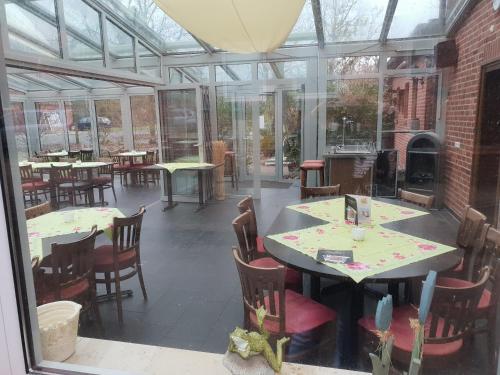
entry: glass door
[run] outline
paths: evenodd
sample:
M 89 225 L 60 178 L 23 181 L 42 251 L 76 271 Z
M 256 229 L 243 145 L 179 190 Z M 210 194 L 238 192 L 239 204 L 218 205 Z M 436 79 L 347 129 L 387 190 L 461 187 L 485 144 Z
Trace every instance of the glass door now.
M 280 120 L 282 121 L 280 140 L 281 163 L 279 171 L 281 173 L 278 177 L 283 180 L 289 180 L 298 179 L 300 174 L 300 167 L 302 156 L 303 125 L 304 97 L 304 91 L 302 87 L 301 89 L 284 89 L 279 91 L 279 97 L 281 97 L 282 108 Z

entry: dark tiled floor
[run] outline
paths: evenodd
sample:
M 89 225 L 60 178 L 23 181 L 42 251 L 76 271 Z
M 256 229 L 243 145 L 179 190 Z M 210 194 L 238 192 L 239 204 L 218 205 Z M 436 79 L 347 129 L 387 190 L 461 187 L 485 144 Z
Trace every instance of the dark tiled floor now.
M 117 322 L 114 302 L 100 303 L 100 310 L 103 317 L 104 332 L 99 332 L 93 324 L 82 327 L 80 335 L 139 343 L 221 353 L 226 351 L 228 333 L 242 323 L 243 313 L 239 281 L 231 253 L 231 246 L 235 244 L 236 239 L 230 223 L 236 215 L 236 204 L 242 196 L 232 196 L 224 201 L 212 202 L 202 211 L 194 213 L 195 204 L 180 204 L 172 210 L 163 212 L 159 188 L 121 187 L 117 184 L 118 206 L 124 213 L 131 214 L 143 203 L 148 209 L 144 219 L 141 246 L 144 276 L 149 298 L 146 302 L 142 296 L 137 278 L 125 281 L 123 286 L 134 291 L 134 296 L 123 301 L 124 325 L 120 327 Z M 297 200 L 298 190 L 295 183 L 288 186 L 277 186 L 262 189 L 262 199 L 256 203 L 260 233 L 265 233 L 281 209 L 288 204 Z M 467 374 L 480 374 L 484 357 L 484 351 L 478 351 L 485 342 L 480 338 L 474 342 L 474 355 L 470 356 Z M 340 315 L 345 316 L 349 314 L 347 309 L 349 294 L 341 295 L 326 299 L 325 303 L 338 310 Z M 346 367 L 339 353 L 345 349 L 345 333 L 342 327 L 338 327 L 337 348 L 333 365 Z M 376 302 L 366 299 L 366 312 L 373 312 Z M 112 197 L 108 194 L 107 199 L 113 204 Z M 239 193 L 248 193 L 244 187 Z M 357 364 L 358 368 L 365 365 Z

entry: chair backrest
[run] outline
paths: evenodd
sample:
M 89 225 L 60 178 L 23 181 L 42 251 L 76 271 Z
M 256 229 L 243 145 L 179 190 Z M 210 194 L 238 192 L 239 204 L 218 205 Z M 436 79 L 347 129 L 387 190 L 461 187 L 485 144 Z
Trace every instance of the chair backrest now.
M 20 168 L 20 172 L 21 182 L 23 183 L 32 181 L 34 177 L 33 174 L 33 170 L 31 165 L 29 164 L 27 165 L 18 167 Z
M 61 299 L 61 291 L 74 285 L 85 279 L 89 281 L 90 288 L 93 288 L 94 276 L 94 270 L 93 253 L 95 246 L 95 239 L 97 235 L 97 226 L 93 226 L 90 234 L 80 240 L 70 243 L 62 244 L 52 243 L 50 262 L 51 261 L 54 292 L 56 301 Z
M 302 192 L 302 196 L 306 198 L 319 197 L 334 196 L 338 196 L 340 193 L 340 184 L 339 184 L 332 186 L 310 187 L 301 187 Z
M 429 196 L 407 191 L 400 189 L 398 189 L 398 195 L 401 200 L 407 202 L 415 204 L 428 209 L 432 208 L 435 198 L 433 194 Z
M 144 163 L 147 164 L 155 164 L 156 160 L 156 156 L 155 151 L 151 150 L 147 150 L 149 151 L 146 151 L 146 154 L 144 158 Z
M 426 322 L 425 337 L 425 343 L 434 344 L 446 343 L 458 340 L 465 336 L 473 324 L 476 316 L 477 307 L 483 291 L 490 274 L 490 269 L 487 267 L 482 270 L 481 276 L 478 282 L 468 287 L 464 287 L 456 288 L 436 285 L 430 310 L 428 321 Z
M 37 217 L 51 212 L 52 210 L 50 203 L 51 202 L 46 202 L 42 204 L 41 204 L 25 209 L 25 213 L 26 217 L 27 220 L 32 219 Z
M 50 171 L 50 176 L 51 182 L 60 183 L 69 182 L 73 182 L 75 179 L 75 171 L 72 166 L 73 165 L 63 166 L 54 166 L 52 163 Z
M 81 161 L 92 161 L 93 159 L 93 150 L 80 150 L 80 155 Z
M 138 212 L 128 217 L 122 218 L 115 217 L 113 220 L 113 237 L 112 235 L 114 259 L 116 263 L 118 260 L 118 255 L 124 253 L 134 251 L 139 255 L 140 249 L 140 239 L 143 216 L 145 212 L 145 207 L 141 206 Z
M 254 221 L 250 210 L 248 210 L 241 214 L 233 220 L 232 224 L 237 238 L 240 251 L 241 258 L 247 263 L 248 263 L 255 259 L 257 255 L 257 239 L 255 234 L 256 232 L 254 225 Z
M 258 234 L 258 228 L 255 210 L 254 206 L 253 197 L 250 195 L 248 195 L 237 204 L 238 209 L 240 214 L 247 212 L 249 209 L 251 212 L 252 217 L 254 224 L 253 229 L 255 229 L 255 231 L 254 235 L 257 236 Z
M 495 306 L 498 299 L 498 293 L 500 293 L 500 231 L 489 224 L 484 224 L 479 239 L 476 243 L 471 259 L 471 265 L 478 265 L 478 269 L 471 268 L 468 273 L 468 279 L 471 280 L 475 277 L 477 272 L 485 267 L 489 267 L 491 271 L 489 281 L 486 286 L 491 292 L 490 306 Z
M 475 241 L 479 236 L 483 226 L 487 220 L 486 216 L 471 207 L 468 204 L 465 208 L 464 215 L 459 227 L 457 235 L 457 245 L 467 250 L 472 250 Z
M 109 164 L 107 164 L 102 166 L 98 168 L 98 175 L 109 175 L 112 177 L 114 173 L 113 167 L 113 163 L 109 161 L 104 161 Z M 99 161 L 101 161 L 100 159 Z
M 256 314 L 256 310 L 262 306 L 266 309 L 266 320 L 278 322 L 279 326 L 279 336 L 285 335 L 285 267 L 280 265 L 275 268 L 260 268 L 251 266 L 244 262 L 239 255 L 237 249 L 233 248 L 233 255 L 239 275 L 242 291 L 245 312 L 245 316 L 252 312 Z
M 81 157 L 80 154 L 80 150 L 69 150 L 68 152 L 68 156 L 69 158 L 73 158 L 77 159 Z

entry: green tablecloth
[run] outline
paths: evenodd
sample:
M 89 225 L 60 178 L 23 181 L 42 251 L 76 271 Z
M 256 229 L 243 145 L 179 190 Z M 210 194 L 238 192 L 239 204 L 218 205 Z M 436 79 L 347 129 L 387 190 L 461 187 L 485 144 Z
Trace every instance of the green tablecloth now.
M 165 169 L 167 169 L 172 175 L 176 170 L 185 169 L 201 168 L 206 167 L 214 167 L 214 165 L 209 163 L 189 162 L 184 163 L 182 162 L 175 162 L 173 163 L 163 163 L 155 164 L 156 166 Z
M 448 252 L 456 249 L 452 247 L 384 228 L 381 224 L 428 214 L 425 212 L 377 201 L 372 201 L 372 224 L 363 225 L 366 231 L 365 241 L 353 241 L 351 233 L 353 226 L 344 222 L 344 198 L 336 199 L 290 206 L 287 208 L 325 220 L 330 223 L 300 230 L 268 236 L 269 238 L 309 256 L 315 258 L 319 249 L 336 250 L 352 250 L 354 261 L 348 264 L 339 264 L 323 263 L 351 277 L 354 281 L 359 282 L 365 278 Z
M 28 238 L 31 257 L 38 256 L 43 258 L 43 250 L 42 239 L 50 237 L 74 233 L 81 233 L 90 232 L 93 225 L 97 225 L 99 230 L 104 230 L 107 235 L 111 238 L 111 230 L 114 217 L 125 217 L 119 209 L 115 208 L 89 208 L 64 211 L 57 211 L 49 213 L 27 221 Z

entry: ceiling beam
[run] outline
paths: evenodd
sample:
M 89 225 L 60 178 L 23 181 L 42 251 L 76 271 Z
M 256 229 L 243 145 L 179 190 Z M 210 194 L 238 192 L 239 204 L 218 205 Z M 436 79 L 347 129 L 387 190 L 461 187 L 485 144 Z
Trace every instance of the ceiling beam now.
M 380 44 L 385 44 L 387 41 L 388 36 L 394 15 L 398 2 L 398 0 L 389 0 L 386 11 L 379 39 Z
M 284 78 L 284 74 L 283 73 L 280 69 L 277 63 L 275 62 L 269 62 L 269 64 L 274 74 L 277 79 L 282 79 Z
M 205 42 L 197 37 L 191 33 L 189 33 L 198 44 L 210 55 L 214 54 L 216 52 L 215 48 L 210 45 L 210 44 Z
M 72 78 L 65 76 L 60 76 L 48 73 L 46 74 L 48 74 L 56 79 L 75 85 L 83 89 L 90 90 L 94 89 L 93 88 L 93 87 L 82 82 L 76 80 Z
M 221 64 L 220 66 L 230 78 L 234 81 L 239 81 L 241 80 L 239 76 L 237 74 L 230 66 L 225 64 Z
M 50 90 L 57 91 L 59 91 L 58 92 L 62 90 L 61 88 L 47 83 L 39 80 L 35 78 L 26 76 L 22 74 L 16 74 L 18 73 L 14 74 L 13 75 L 13 76 L 19 79 L 36 84 L 36 85 L 44 87 Z
M 311 0 L 311 4 L 313 13 L 316 32 L 316 34 L 318 42 L 318 48 L 323 49 L 325 45 L 324 29 L 322 19 L 320 0 Z

